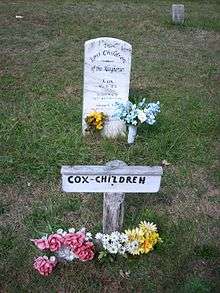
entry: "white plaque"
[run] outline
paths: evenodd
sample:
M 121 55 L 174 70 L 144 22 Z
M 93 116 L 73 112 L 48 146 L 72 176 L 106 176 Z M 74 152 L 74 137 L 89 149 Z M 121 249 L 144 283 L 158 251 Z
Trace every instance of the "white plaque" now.
M 129 193 L 151 193 L 158 192 L 160 185 L 162 172 L 162 167 L 158 166 L 151 167 L 143 166 L 127 166 L 116 168 L 115 169 L 107 166 L 63 166 L 61 170 L 62 178 L 62 187 L 63 191 L 68 192 L 89 192 L 87 193 L 95 192 L 99 192 L 103 193 L 107 192 L 116 193 L 122 192 Z
M 128 100 L 130 79 L 131 59 L 131 54 L 132 48 L 130 44 L 121 40 L 113 38 L 104 37 L 85 41 L 84 72 L 83 108 L 82 123 L 83 134 L 85 134 L 86 124 L 84 120 L 87 115 L 92 111 L 104 112 L 108 116 L 108 120 L 105 125 L 103 132 L 103 135 L 110 137 L 115 137 L 121 134 L 125 134 L 125 124 L 117 118 L 114 115 L 116 107 L 115 102 L 124 102 Z

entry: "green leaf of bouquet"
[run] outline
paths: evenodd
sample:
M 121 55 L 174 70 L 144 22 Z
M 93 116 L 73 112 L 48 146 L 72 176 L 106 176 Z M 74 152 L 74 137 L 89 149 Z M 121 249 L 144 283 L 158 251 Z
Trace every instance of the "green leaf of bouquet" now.
M 107 252 L 105 251 L 101 251 L 99 254 L 98 259 L 100 260 L 105 257 L 107 256 Z
M 110 255 L 109 258 L 110 262 L 112 262 L 113 263 L 115 259 Z

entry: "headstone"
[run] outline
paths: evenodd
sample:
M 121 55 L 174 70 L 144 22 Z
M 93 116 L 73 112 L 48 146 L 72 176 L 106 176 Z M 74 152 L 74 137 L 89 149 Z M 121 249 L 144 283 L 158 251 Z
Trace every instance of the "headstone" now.
M 173 23 L 178 24 L 183 24 L 184 22 L 184 5 L 182 4 L 173 4 L 172 7 L 172 19 Z
M 124 204 L 125 192 L 132 193 L 139 193 L 158 192 L 160 186 L 161 178 L 163 171 L 161 166 L 155 166 L 151 167 L 145 166 L 127 166 L 124 162 L 116 160 L 110 162 L 104 166 L 64 166 L 61 168 L 62 180 L 62 190 L 65 192 L 86 192 L 91 193 L 96 192 L 100 192 L 104 193 L 103 210 L 103 233 L 110 233 L 121 229 L 123 223 L 124 211 Z
M 85 135 L 86 124 L 84 120 L 87 115 L 92 111 L 104 112 L 109 117 L 104 126 L 103 135 L 109 137 L 114 137 L 125 134 L 125 130 L 126 130 L 124 122 L 114 116 L 116 106 L 115 102 L 123 102 L 128 100 L 129 90 L 132 48 L 130 44 L 124 41 L 113 38 L 103 37 L 86 41 L 85 44 L 84 69 L 84 79 L 83 102 L 82 127 L 83 133 Z

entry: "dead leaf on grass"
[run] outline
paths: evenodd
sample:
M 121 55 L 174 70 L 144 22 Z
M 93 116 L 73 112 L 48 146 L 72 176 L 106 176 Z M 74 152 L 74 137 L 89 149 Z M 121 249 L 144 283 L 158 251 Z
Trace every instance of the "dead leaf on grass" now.
M 170 163 L 166 160 L 162 160 L 161 164 L 163 165 L 161 166 L 165 166 L 165 167 L 170 165 Z
M 128 272 L 121 270 L 120 269 L 119 273 L 122 278 L 128 278 L 130 275 L 130 271 L 126 271 Z

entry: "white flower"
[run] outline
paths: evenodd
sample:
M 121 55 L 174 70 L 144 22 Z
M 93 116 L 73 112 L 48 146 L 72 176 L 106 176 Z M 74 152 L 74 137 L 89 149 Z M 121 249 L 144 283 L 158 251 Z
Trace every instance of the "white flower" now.
M 122 233 L 120 237 L 121 242 L 127 242 L 128 240 L 128 236 L 124 233 Z
M 57 232 L 57 234 L 59 234 L 64 236 L 68 233 L 62 229 L 58 229 Z
M 141 123 L 145 122 L 147 118 L 145 113 L 143 112 L 145 111 L 138 110 L 138 119 L 139 119 Z
M 98 233 L 95 235 L 95 239 L 100 240 L 102 240 L 103 234 L 102 233 Z
M 85 240 L 93 239 L 92 238 L 92 234 L 89 232 L 87 232 L 86 235 Z
M 136 104 L 132 104 L 131 107 L 132 110 L 134 110 L 138 107 L 137 106 Z
M 106 234 L 103 234 L 102 239 L 103 244 L 104 243 L 108 243 L 110 239 L 110 236 Z
M 112 244 L 119 249 L 120 247 L 121 249 L 122 244 L 119 242 L 117 241 Z
M 136 126 L 137 125 L 137 121 L 135 120 L 131 123 Z
M 61 234 L 62 236 L 63 230 L 64 229 L 58 229 L 57 232 L 57 234 Z
M 120 233 L 116 231 L 114 232 L 112 232 L 110 236 L 110 241 L 111 239 L 114 243 L 114 241 L 119 241 L 120 237 Z
M 41 238 L 43 240 L 47 240 L 47 235 L 46 235 Z
M 126 250 L 130 253 L 131 253 L 138 249 L 139 243 L 138 245 L 138 241 L 131 241 L 133 242 L 129 242 L 126 246 Z
M 69 231 L 67 232 L 71 233 L 75 233 L 75 229 L 73 228 L 71 228 L 67 230 Z
M 126 250 L 127 249 L 123 246 L 121 246 L 118 250 L 119 253 L 121 254 L 125 254 Z
M 133 248 L 136 249 L 140 246 L 139 245 L 138 241 L 134 240 L 136 241 L 132 241 L 131 243 Z
M 69 257 L 68 256 L 67 261 L 71 261 L 75 258 L 77 258 L 73 252 L 70 252 Z
M 108 249 L 109 253 L 113 254 L 117 254 L 118 250 L 119 249 L 115 246 L 109 246 Z
M 115 231 L 110 234 L 113 235 L 120 237 L 119 236 L 122 234 L 120 232 L 116 231 Z
M 56 262 L 56 257 L 55 256 L 51 256 L 49 260 L 52 262 Z
M 108 250 L 109 245 L 107 244 L 103 244 L 103 248 L 106 250 Z
M 86 229 L 87 228 L 83 227 L 80 229 L 80 233 L 81 232 L 85 233 Z
M 57 255 L 58 257 L 67 261 L 71 261 L 75 258 L 77 258 L 75 254 L 73 253 L 71 249 L 70 249 L 66 246 L 62 246 L 60 250 L 57 253 Z

